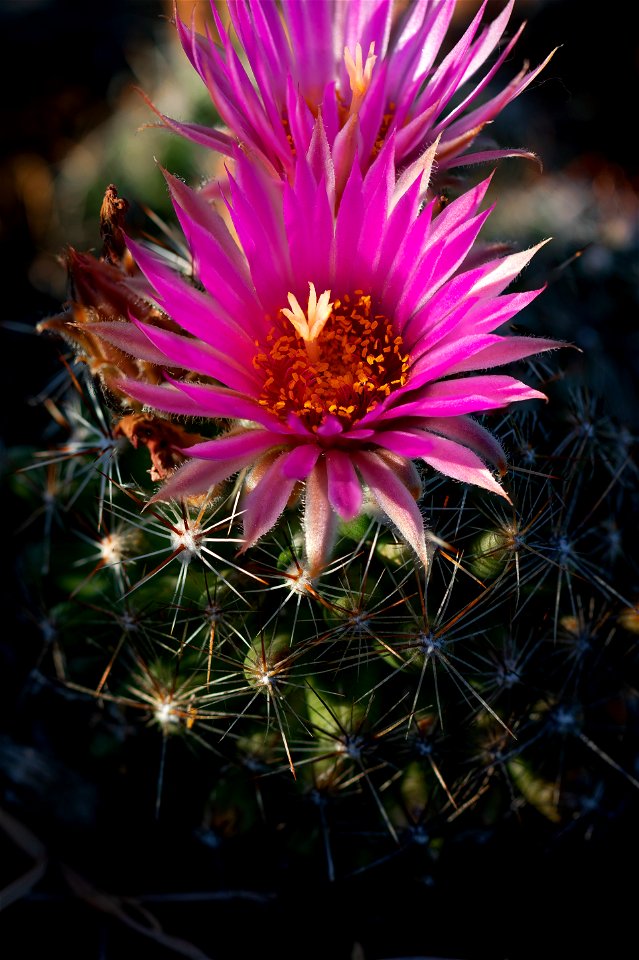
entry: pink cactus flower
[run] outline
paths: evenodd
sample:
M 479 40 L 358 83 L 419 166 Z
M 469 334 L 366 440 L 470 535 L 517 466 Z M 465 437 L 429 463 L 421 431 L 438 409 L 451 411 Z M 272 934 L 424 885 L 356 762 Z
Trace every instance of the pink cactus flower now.
M 293 496 L 304 484 L 306 552 L 310 568 L 317 571 L 330 555 L 339 517 L 349 522 L 361 512 L 364 488 L 424 562 L 427 558 L 423 519 L 416 501 L 422 488 L 414 460 L 456 480 L 507 496 L 487 463 L 505 469 L 500 443 L 471 415 L 544 395 L 508 375 L 481 372 L 560 345 L 556 341 L 495 333 L 541 292 L 503 292 L 531 259 L 536 248 L 485 262 L 476 256 L 475 240 L 490 211 L 479 211 L 490 180 L 466 192 L 433 218 L 434 201 L 424 208 L 420 202 L 437 146 L 396 176 L 396 133 L 391 133 L 377 159 L 363 177 L 359 163 L 354 163 L 336 213 L 333 169 L 322 123 L 317 121 L 309 155 L 298 157 L 294 182 L 277 180 L 238 151 L 236 173 L 225 187 L 232 229 L 202 196 L 167 174 L 177 214 L 191 249 L 197 286 L 178 273 L 158 254 L 132 242 L 130 248 L 153 291 L 153 298 L 185 334 L 139 321 L 92 324 L 92 331 L 131 355 L 187 374 L 158 385 L 123 377 L 117 379 L 117 390 L 154 409 L 178 415 L 231 421 L 227 432 L 182 451 L 189 459 L 164 484 L 155 499 L 179 498 L 203 493 L 240 471 L 248 471 L 242 506 L 246 548 L 272 528 Z
M 534 156 L 522 149 L 493 149 L 493 145 L 476 141 L 484 128 L 535 79 L 551 57 L 530 71 L 526 66 L 497 93 L 488 93 L 490 83 L 510 55 L 524 25 L 507 42 L 503 41 L 515 0 L 509 0 L 494 21 L 482 26 L 486 1 L 453 48 L 444 57 L 440 56 L 458 0 L 416 0 L 395 12 L 392 0 L 282 0 L 281 7 L 272 0 L 227 0 L 231 26 L 228 31 L 211 3 L 219 37 L 203 36 L 177 18 L 179 37 L 188 57 L 206 85 L 227 131 L 162 117 L 163 122 L 193 140 L 232 157 L 238 141 L 244 150 L 258 155 L 275 176 L 293 179 L 296 157 L 307 153 L 317 116 L 322 117 L 337 173 L 338 188 L 346 180 L 355 151 L 364 174 L 391 133 L 395 134 L 395 157 L 399 168 L 417 158 L 438 138 L 437 176 L 452 167 L 515 155 Z M 234 32 L 239 43 L 239 52 L 231 41 Z

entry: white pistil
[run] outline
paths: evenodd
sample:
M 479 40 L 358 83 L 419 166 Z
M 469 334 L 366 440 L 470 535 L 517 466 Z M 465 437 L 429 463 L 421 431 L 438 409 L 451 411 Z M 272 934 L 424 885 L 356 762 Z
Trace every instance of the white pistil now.
M 358 113 L 365 95 L 371 83 L 373 67 L 377 58 L 374 53 L 375 43 L 371 42 L 365 64 L 363 62 L 363 54 L 361 45 L 358 41 L 355 48 L 355 60 L 347 46 L 344 50 L 344 58 L 345 66 L 349 76 L 352 95 L 352 99 L 349 111 L 349 117 Z
M 318 360 L 320 353 L 319 345 L 315 342 L 323 329 L 332 312 L 333 304 L 329 302 L 330 290 L 325 290 L 318 299 L 313 282 L 309 282 L 309 293 L 308 306 L 306 314 L 293 294 L 289 292 L 288 299 L 291 310 L 283 307 L 281 311 L 287 318 L 304 341 L 305 347 L 310 360 L 314 361 Z

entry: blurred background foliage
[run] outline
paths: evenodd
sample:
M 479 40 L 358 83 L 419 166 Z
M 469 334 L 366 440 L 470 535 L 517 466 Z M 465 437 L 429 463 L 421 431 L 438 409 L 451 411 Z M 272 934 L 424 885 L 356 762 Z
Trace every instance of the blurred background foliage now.
M 0 642 L 0 769 L 12 770 L 1 800 L 0 889 L 53 861 L 61 884 L 50 883 L 48 896 L 31 895 L 0 913 L 0 932 L 19 938 L 24 953 L 46 938 L 69 958 L 205 956 L 190 942 L 209 924 L 216 925 L 220 959 L 243 957 L 262 949 L 269 955 L 364 960 L 425 952 L 468 960 L 516 960 L 560 953 L 588 957 L 593 934 L 604 935 L 614 956 L 634 929 L 632 889 L 623 878 L 638 852 L 630 812 L 609 825 L 606 848 L 591 842 L 587 830 L 577 830 L 559 851 L 544 848 L 545 834 L 526 821 L 527 831 L 510 824 L 497 846 L 474 842 L 471 860 L 460 834 L 439 887 L 402 884 L 400 875 L 373 872 L 333 887 L 311 872 L 277 879 L 285 894 L 275 897 L 269 846 L 236 850 L 237 858 L 194 862 L 194 849 L 176 850 L 171 832 L 139 831 L 157 786 L 148 780 L 148 742 L 140 745 L 140 776 L 128 808 L 115 796 L 111 819 L 122 834 L 110 851 L 102 845 L 101 875 L 114 891 L 146 888 L 155 907 L 172 881 L 214 869 L 216 894 L 207 904 L 164 904 L 165 928 L 181 930 L 186 941 L 142 938 L 135 925 L 147 926 L 143 910 L 87 887 L 83 845 L 96 806 L 106 801 L 115 758 L 93 755 L 93 770 L 74 768 L 92 734 L 92 705 L 75 705 L 77 743 L 60 743 L 68 728 L 58 724 L 56 699 L 38 701 L 47 737 L 24 725 L 21 702 L 42 641 L 35 628 L 38 611 L 25 618 L 20 573 L 11 574 L 15 542 L 21 544 L 28 517 L 4 485 L 7 571 L 2 598 L 6 619 Z M 134 230 L 158 232 L 157 218 L 171 224 L 171 213 L 159 163 L 193 184 L 216 175 L 215 158 L 154 127 L 155 117 L 136 86 L 164 112 L 179 119 L 213 121 L 210 101 L 183 54 L 169 23 L 173 4 L 159 0 L 112 0 L 107 4 L 57 0 L 0 0 L 0 31 L 17 56 L 0 58 L 3 122 L 0 131 L 0 262 L 3 268 L 3 461 L 13 447 L 44 445 L 50 418 L 38 398 L 58 369 L 60 345 L 32 333 L 38 320 L 58 311 L 67 289 L 60 259 L 66 245 L 99 251 L 98 212 L 106 184 L 113 182 L 130 203 Z M 634 439 L 639 428 L 639 169 L 633 114 L 639 79 L 637 32 L 620 16 L 612 26 L 604 9 L 595 16 L 580 0 L 518 0 L 513 19 L 530 21 L 511 58 L 513 73 L 525 58 L 537 64 L 553 46 L 561 47 L 536 84 L 506 109 L 494 126 L 499 144 L 532 149 L 543 159 L 543 172 L 530 162 L 509 159 L 499 166 L 489 195 L 498 205 L 488 224 L 491 237 L 525 246 L 552 235 L 525 278 L 526 288 L 547 282 L 548 289 L 523 316 L 525 329 L 573 341 L 584 353 L 563 360 L 571 403 L 556 406 L 558 417 L 611 418 L 612 428 Z M 639 517 L 629 514 L 622 533 L 628 554 L 625 586 L 639 599 L 636 541 Z M 181 17 L 207 19 L 207 3 L 180 0 Z M 458 28 L 479 5 L 473 0 L 460 0 Z M 244 892 L 226 900 L 219 892 L 225 885 Z M 181 798 L 186 812 L 190 802 L 187 784 Z M 486 173 L 484 168 L 467 172 L 473 180 Z M 183 773 L 176 759 L 172 776 Z M 502 5 L 490 2 L 492 16 Z

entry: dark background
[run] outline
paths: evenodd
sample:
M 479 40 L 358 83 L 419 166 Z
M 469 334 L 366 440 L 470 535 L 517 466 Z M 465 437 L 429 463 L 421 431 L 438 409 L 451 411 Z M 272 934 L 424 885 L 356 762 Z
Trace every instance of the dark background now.
M 269 894 L 248 904 L 173 906 L 165 926 L 206 945 L 212 957 L 239 958 L 261 951 L 267 956 L 349 958 L 354 942 L 363 944 L 366 959 L 414 954 L 505 960 L 533 957 L 595 956 L 594 938 L 602 937 L 608 957 L 625 955 L 625 942 L 636 943 L 634 881 L 636 847 L 627 816 L 608 830 L 605 846 L 582 835 L 549 851 L 533 820 L 526 831 L 509 826 L 490 848 L 474 847 L 475 859 L 470 863 L 461 845 L 437 891 L 405 886 L 388 870 L 330 890 L 316 876 L 290 876 L 275 901 Z M 6 447 L 38 444 L 49 417 L 33 399 L 57 369 L 58 345 L 29 333 L 38 321 L 59 309 L 64 275 L 33 268 L 62 251 L 65 240 L 55 203 L 56 175 L 71 147 L 107 120 L 132 80 L 130 50 L 166 40 L 168 4 L 139 0 L 80 3 L 73 0 L 5 0 L 0 3 L 0 31 L 8 47 L 0 61 L 3 123 L 0 127 L 0 263 L 2 267 L 2 433 Z M 559 176 L 618 204 L 631 220 L 637 204 L 636 102 L 639 91 L 639 47 L 629 5 L 590 6 L 579 0 L 533 0 L 516 5 L 514 22 L 528 16 L 529 24 L 514 53 L 517 65 L 524 56 L 537 64 L 553 46 L 562 46 L 538 82 L 507 110 L 496 137 L 502 142 L 529 147 L 542 156 L 549 185 Z M 639 265 L 636 221 L 625 239 L 605 232 L 610 207 L 601 202 L 602 229 L 579 261 L 562 270 L 544 312 L 549 332 L 581 344 L 586 352 L 582 376 L 603 391 L 615 414 L 637 427 Z M 31 894 L 0 913 L 0 938 L 19 944 L 10 955 L 31 956 L 43 942 L 70 958 L 170 957 L 180 954 L 151 942 L 95 908 L 62 894 L 61 864 L 82 863 L 81 826 L 72 819 L 81 785 L 67 769 L 53 771 L 46 808 L 23 805 L 9 789 L 0 801 L 11 819 L 0 824 L 7 834 L 25 824 L 50 853 L 47 894 Z M 156 836 L 136 834 L 146 787 L 140 783 L 141 797 L 113 815 L 121 834 L 101 866 L 102 879 L 114 892 L 130 890 L 157 865 L 158 889 L 170 887 L 170 873 L 188 874 L 190 862 Z M 0 751 L 9 763 L 11 738 L 29 740 L 29 730 L 16 730 L 21 695 L 38 646 L 21 613 L 20 584 L 10 578 L 12 551 L 9 538 L 3 607 L 5 623 L 0 651 Z M 253 877 L 229 875 L 229 885 L 268 891 L 269 850 L 255 850 Z M 552 272 L 584 245 L 568 228 L 537 268 Z M 501 176 L 504 190 L 539 183 L 539 174 L 510 160 Z M 29 866 L 7 842 L 0 888 Z M 10 506 L 2 527 L 12 538 L 17 528 Z M 522 234 L 537 228 L 522 222 Z

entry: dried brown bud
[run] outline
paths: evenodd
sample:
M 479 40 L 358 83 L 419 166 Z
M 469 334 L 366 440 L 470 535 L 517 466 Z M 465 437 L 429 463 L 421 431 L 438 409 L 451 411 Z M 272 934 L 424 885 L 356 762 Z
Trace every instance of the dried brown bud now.
M 151 460 L 150 476 L 153 481 L 165 480 L 186 458 L 179 449 L 208 439 L 197 434 L 190 433 L 180 426 L 169 421 L 147 414 L 132 413 L 123 417 L 114 425 L 113 432 L 114 437 L 126 437 L 136 449 L 141 445 L 147 447 Z
M 132 259 L 128 252 L 123 228 L 126 214 L 129 208 L 128 200 L 119 197 L 115 184 L 110 184 L 106 189 L 100 212 L 100 232 L 103 242 L 103 258 L 108 263 L 121 263 L 129 273 L 132 266 Z

